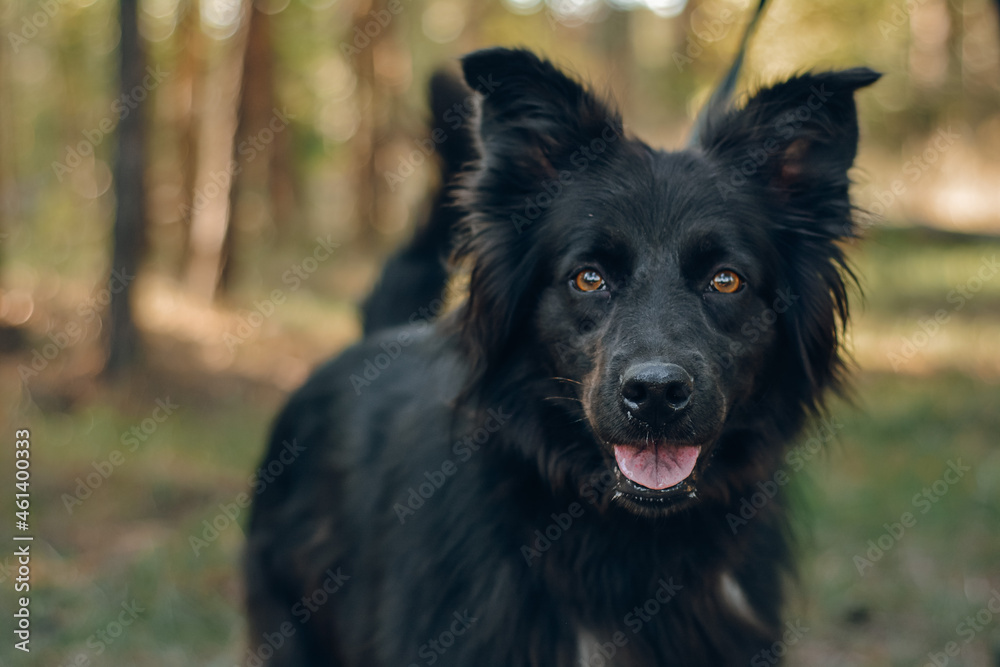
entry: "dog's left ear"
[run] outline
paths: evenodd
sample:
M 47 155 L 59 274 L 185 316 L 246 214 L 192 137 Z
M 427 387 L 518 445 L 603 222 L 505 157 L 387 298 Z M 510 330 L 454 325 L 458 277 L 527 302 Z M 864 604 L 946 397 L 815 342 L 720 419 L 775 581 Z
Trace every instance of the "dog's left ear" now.
M 709 111 L 709 120 L 699 142 L 704 151 L 720 160 L 723 167 L 718 187 L 725 198 L 749 186 L 764 188 L 767 197 L 785 209 L 801 224 L 803 214 L 816 225 L 808 232 L 840 237 L 851 236 L 848 172 L 857 153 L 858 127 L 854 92 L 879 80 L 881 75 L 866 67 L 841 71 L 802 75 L 759 91 L 741 109 L 725 112 Z
M 799 76 L 756 93 L 741 109 L 709 115 L 699 145 L 720 166 L 718 189 L 724 198 L 756 208 L 763 200 L 776 242 L 783 250 L 784 286 L 794 286 L 803 306 L 791 308 L 785 318 L 790 344 L 798 349 L 796 375 L 801 384 L 793 389 L 801 397 L 820 396 L 822 388 L 839 385 L 843 363 L 839 351 L 840 333 L 849 313 L 844 275 L 849 272 L 839 241 L 856 235 L 852 203 L 849 197 L 849 172 L 856 155 L 859 135 L 854 92 L 877 81 L 881 75 L 865 67 L 842 71 Z
M 468 298 L 459 315 L 463 342 L 476 373 L 489 375 L 503 366 L 503 357 L 530 308 L 532 289 L 541 260 L 535 233 L 556 206 L 556 200 L 580 173 L 608 160 L 620 143 L 623 131 L 620 116 L 579 83 L 548 62 L 525 50 L 494 48 L 472 53 L 461 60 L 467 85 L 479 93 L 476 131 L 480 158 L 465 178 L 458 197 L 466 211 L 465 227 L 455 251 L 455 260 L 471 263 Z

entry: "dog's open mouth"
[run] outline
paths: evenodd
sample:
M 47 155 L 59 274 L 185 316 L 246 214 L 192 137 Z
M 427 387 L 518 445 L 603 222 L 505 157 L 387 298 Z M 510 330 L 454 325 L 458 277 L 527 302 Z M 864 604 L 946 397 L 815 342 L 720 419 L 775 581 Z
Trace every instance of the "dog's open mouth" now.
M 694 489 L 693 476 L 701 451 L 701 446 L 679 444 L 666 442 L 654 442 L 642 446 L 618 444 L 614 446 L 614 454 L 620 476 L 622 490 L 628 494 L 644 500 L 658 500 L 678 492 L 689 493 Z

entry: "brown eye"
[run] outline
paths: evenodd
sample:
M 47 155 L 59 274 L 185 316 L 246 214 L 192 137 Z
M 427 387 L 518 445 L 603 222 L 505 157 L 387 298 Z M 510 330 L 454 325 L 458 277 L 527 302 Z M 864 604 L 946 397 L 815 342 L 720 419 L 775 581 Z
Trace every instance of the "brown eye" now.
M 591 269 L 584 269 L 577 274 L 573 281 L 573 285 L 579 290 L 583 292 L 592 292 L 606 288 L 605 280 L 598 271 Z
M 722 270 L 715 274 L 709 287 L 715 291 L 728 294 L 736 292 L 743 286 L 743 282 L 739 275 L 730 270 Z

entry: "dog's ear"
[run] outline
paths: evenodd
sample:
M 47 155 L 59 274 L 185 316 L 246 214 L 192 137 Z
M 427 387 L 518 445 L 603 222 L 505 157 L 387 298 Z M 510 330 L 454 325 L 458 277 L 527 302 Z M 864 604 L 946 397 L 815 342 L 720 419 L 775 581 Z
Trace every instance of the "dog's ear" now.
M 551 63 L 523 49 L 492 48 L 471 53 L 461 60 L 466 84 L 480 93 L 478 127 L 485 168 L 503 176 L 507 185 L 532 190 L 538 187 L 540 179 L 558 178 L 559 170 L 574 166 L 569 163 L 574 153 L 579 153 L 607 129 L 621 135 L 620 116 L 579 83 L 562 72 Z
M 471 265 L 468 299 L 459 314 L 463 342 L 477 373 L 489 374 L 502 365 L 502 358 L 531 305 L 531 288 L 542 260 L 535 234 L 564 191 L 581 173 L 609 159 L 623 134 L 620 116 L 584 87 L 551 64 L 526 51 L 497 48 L 472 53 L 461 60 L 467 85 L 479 93 L 477 118 L 475 126 L 480 159 L 466 177 L 457 198 L 466 211 L 464 229 L 455 250 L 454 260 Z
M 739 192 L 748 185 L 766 188 L 769 197 L 792 211 L 806 214 L 817 223 L 840 222 L 837 218 L 849 210 L 847 173 L 855 158 L 859 139 L 854 92 L 875 82 L 881 75 L 867 68 L 798 76 L 758 92 L 740 109 L 712 113 L 699 143 L 707 153 L 717 157 L 724 166 L 719 186 L 723 196 Z M 823 230 L 835 236 L 851 236 L 850 230 L 836 228 Z
M 749 198 L 766 205 L 778 246 L 783 249 L 785 284 L 798 290 L 801 298 L 786 316 L 791 343 L 799 348 L 804 396 L 818 396 L 822 388 L 838 384 L 842 363 L 839 354 L 840 333 L 849 313 L 844 275 L 850 275 L 839 241 L 856 235 L 854 212 L 849 196 L 849 172 L 856 155 L 859 134 L 854 92 L 875 82 L 881 75 L 864 67 L 844 71 L 802 75 L 757 92 L 741 109 L 712 114 L 699 141 L 701 148 L 721 166 L 718 187 L 721 194 L 738 206 Z

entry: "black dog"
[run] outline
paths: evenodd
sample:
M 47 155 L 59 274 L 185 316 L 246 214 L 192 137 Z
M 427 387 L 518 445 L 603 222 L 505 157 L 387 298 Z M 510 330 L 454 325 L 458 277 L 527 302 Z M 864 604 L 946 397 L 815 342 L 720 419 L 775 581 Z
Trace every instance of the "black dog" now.
M 784 450 L 843 374 L 837 345 L 847 312 L 842 241 L 854 235 L 848 176 L 859 140 L 853 92 L 879 78 L 867 69 L 803 75 L 760 91 L 737 110 L 714 104 L 701 124 L 697 144 L 680 152 L 661 152 L 625 135 L 619 114 L 550 64 L 525 51 L 493 48 L 463 59 L 465 81 L 480 94 L 473 132 L 455 126 L 448 150 L 474 161 L 457 192 L 463 227 L 453 259 L 469 271 L 468 297 L 452 312 L 429 324 L 411 292 L 394 303 L 395 288 L 437 262 L 436 239 L 458 214 L 442 204 L 415 246 L 397 256 L 367 308 L 369 336 L 318 371 L 290 402 L 277 422 L 267 462 L 283 467 L 256 500 L 250 529 L 248 575 L 252 641 L 247 661 L 270 657 L 270 664 L 377 666 L 764 665 L 777 661 L 770 648 L 786 631 L 779 613 L 790 559 L 782 475 Z M 758 491 L 767 482 L 774 496 L 749 520 L 740 517 L 741 502 Z

